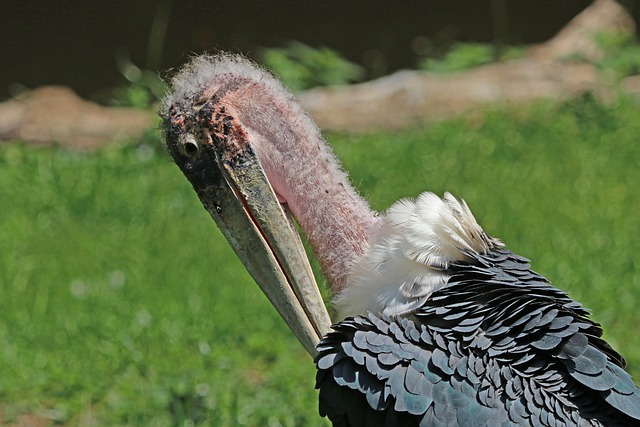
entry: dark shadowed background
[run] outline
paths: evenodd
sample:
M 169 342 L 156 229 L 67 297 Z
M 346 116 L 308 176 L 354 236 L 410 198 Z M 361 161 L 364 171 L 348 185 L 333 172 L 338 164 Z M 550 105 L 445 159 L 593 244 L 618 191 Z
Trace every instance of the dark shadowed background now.
M 291 39 L 314 46 L 328 46 L 353 61 L 366 67 L 371 78 L 402 68 L 414 68 L 421 55 L 435 55 L 453 41 L 497 42 L 512 44 L 530 44 L 548 39 L 591 1 L 587 0 L 545 0 L 369 1 L 206 1 L 138 0 L 30 1 L 4 0 L 0 17 L 0 100 L 24 89 L 49 84 L 65 84 L 87 98 L 116 84 L 122 79 L 117 62 L 126 58 L 142 69 L 163 70 L 182 64 L 188 55 L 206 50 L 228 49 L 255 56 L 261 48 L 281 46 Z M 636 18 L 640 15 L 640 1 L 631 0 L 623 2 Z

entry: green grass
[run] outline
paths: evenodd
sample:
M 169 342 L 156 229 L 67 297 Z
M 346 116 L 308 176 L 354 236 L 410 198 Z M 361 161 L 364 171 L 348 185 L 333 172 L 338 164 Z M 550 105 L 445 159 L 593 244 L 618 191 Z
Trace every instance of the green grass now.
M 18 143 L 0 146 L 0 247 L 4 256 L 0 268 L 0 412 L 7 423 L 26 412 L 71 425 L 174 425 L 325 426 L 329 424 L 318 417 L 313 364 L 240 265 L 187 182 L 160 147 L 108 147 L 92 154 L 55 149 L 27 148 Z M 493 112 L 473 121 L 456 120 L 409 132 L 352 137 L 329 134 L 329 139 L 359 189 L 381 211 L 400 197 L 414 196 L 425 190 L 448 191 L 465 198 L 487 232 L 503 239 L 511 249 L 532 259 L 534 268 L 593 310 L 593 318 L 604 325 L 607 340 L 627 358 L 632 375 L 640 379 L 640 191 L 639 109 L 624 102 L 605 108 L 587 99 L 555 107 L 542 104 L 523 112 Z

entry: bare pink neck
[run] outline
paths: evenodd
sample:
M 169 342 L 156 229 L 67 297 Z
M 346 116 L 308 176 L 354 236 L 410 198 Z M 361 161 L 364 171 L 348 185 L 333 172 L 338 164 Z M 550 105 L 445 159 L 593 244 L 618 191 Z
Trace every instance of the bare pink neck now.
M 310 242 L 334 294 L 343 289 L 351 265 L 365 250 L 370 233 L 379 220 L 363 198 L 359 196 L 315 124 L 288 92 L 274 93 L 273 87 L 266 88 L 256 84 L 227 95 L 226 100 L 238 112 L 239 118 L 250 134 L 260 160 L 273 188 L 288 206 Z
M 370 234 L 378 219 L 365 200 L 360 197 L 350 183 L 347 176 L 341 169 L 339 163 L 332 157 L 329 161 L 322 162 L 299 158 L 289 170 L 288 182 L 296 181 L 296 192 L 285 196 L 286 201 L 305 234 L 309 240 L 326 276 L 334 294 L 338 293 L 345 285 L 350 265 L 363 254 Z M 312 151 L 308 156 L 317 158 L 325 153 Z

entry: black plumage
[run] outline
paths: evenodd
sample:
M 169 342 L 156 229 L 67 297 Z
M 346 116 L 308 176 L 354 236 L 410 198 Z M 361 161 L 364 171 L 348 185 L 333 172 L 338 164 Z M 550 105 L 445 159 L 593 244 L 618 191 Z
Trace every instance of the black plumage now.
M 338 323 L 317 347 L 317 387 L 320 391 L 320 413 L 330 419 L 335 426 L 421 426 L 444 425 L 477 426 L 522 425 L 545 426 L 580 425 L 640 425 L 640 392 L 624 369 L 625 363 L 622 357 L 603 340 L 601 327 L 589 319 L 587 311 L 530 268 L 529 261 L 501 248 L 484 255 L 470 252 L 466 254 L 472 261 L 451 264 L 448 268 L 451 277 L 445 287 L 434 293 L 420 309 L 407 315 L 393 318 L 372 315 L 352 317 Z

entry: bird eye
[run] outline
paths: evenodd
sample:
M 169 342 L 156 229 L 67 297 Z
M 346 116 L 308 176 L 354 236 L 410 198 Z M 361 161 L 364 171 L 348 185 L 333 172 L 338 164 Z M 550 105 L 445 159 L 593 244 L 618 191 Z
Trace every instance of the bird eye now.
M 180 138 L 179 146 L 183 154 L 189 157 L 193 157 L 197 155 L 199 151 L 199 146 L 195 138 L 192 134 L 186 134 L 184 137 Z

